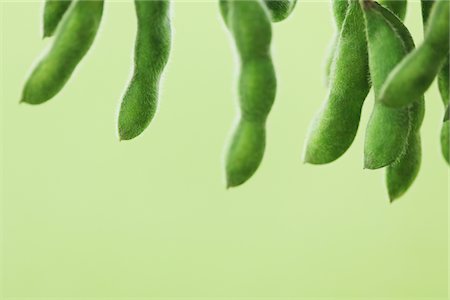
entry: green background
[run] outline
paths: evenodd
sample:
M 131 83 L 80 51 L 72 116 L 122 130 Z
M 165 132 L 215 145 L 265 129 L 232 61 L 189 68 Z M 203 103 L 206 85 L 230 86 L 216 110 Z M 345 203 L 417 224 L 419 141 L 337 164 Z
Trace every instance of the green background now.
M 443 109 L 435 84 L 427 94 L 427 112 L 423 127 L 423 165 L 414 186 L 396 203 L 389 205 L 384 183 L 384 171 L 362 170 L 364 131 L 360 130 L 352 148 L 337 162 L 321 167 L 302 164 L 301 155 L 309 123 L 326 95 L 323 79 L 323 61 L 333 31 L 328 3 L 301 1 L 288 21 L 274 25 L 273 53 L 279 84 L 276 102 L 268 122 L 268 143 L 265 158 L 256 175 L 242 187 L 226 191 L 223 170 L 224 147 L 236 115 L 235 78 L 237 71 L 231 41 L 219 16 L 217 2 L 176 1 L 173 6 L 173 49 L 164 77 L 161 100 L 157 117 L 143 135 L 130 142 L 118 142 L 115 130 L 115 118 L 120 97 L 129 78 L 135 30 L 133 1 L 107 1 L 101 29 L 93 47 L 63 91 L 50 102 L 40 106 L 18 105 L 21 89 L 30 67 L 50 41 L 41 40 L 41 2 L 14 2 L 1 3 L 1 134 L 2 294 L 7 299 L 22 297 L 115 297 L 119 298 L 224 297 L 235 299 L 250 297 L 312 299 L 316 297 L 376 299 L 380 297 L 400 298 L 447 299 L 448 242 L 448 170 L 439 151 L 439 132 Z M 419 4 L 410 2 L 407 23 L 417 42 L 423 39 Z M 361 129 L 365 128 L 373 103 L 372 93 L 364 108 Z

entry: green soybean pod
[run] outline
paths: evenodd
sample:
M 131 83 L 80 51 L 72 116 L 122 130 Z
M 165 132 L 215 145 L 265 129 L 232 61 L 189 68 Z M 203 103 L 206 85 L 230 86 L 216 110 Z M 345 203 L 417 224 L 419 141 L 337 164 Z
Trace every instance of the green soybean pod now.
M 381 90 L 380 101 L 387 106 L 396 107 L 406 106 L 417 99 L 427 90 L 442 67 L 449 53 L 450 33 L 450 25 L 449 0 L 437 0 L 431 9 L 423 43 L 403 59 L 390 74 Z
M 292 12 L 296 6 L 297 0 L 264 0 L 265 4 L 268 9 L 271 16 L 271 20 L 274 22 L 278 22 L 283 20 L 287 18 Z
M 370 89 L 367 49 L 363 14 L 358 1 L 350 1 L 347 13 L 343 23 L 336 49 L 336 56 L 333 60 L 330 76 L 329 90 L 323 105 L 315 117 L 310 126 L 303 154 L 305 163 L 318 164 L 324 164 L 332 162 L 345 153 L 352 143 L 356 134 L 359 124 L 362 106 L 365 99 Z
M 409 111 L 410 129 L 408 136 L 408 143 L 404 152 L 395 163 L 389 165 L 386 169 L 386 183 L 390 200 L 393 201 L 405 193 L 413 183 L 419 171 L 421 162 L 421 151 L 420 128 L 423 121 L 425 109 L 423 95 L 419 101 L 414 102 L 410 107 Z M 412 37 L 408 30 L 403 24 L 400 19 L 390 12 L 380 6 L 374 5 L 370 7 L 378 13 L 377 18 L 384 18 L 384 22 L 389 23 L 392 28 L 396 32 L 403 43 L 404 48 L 406 52 L 412 51 L 415 46 Z
M 382 12 L 387 13 L 391 13 L 375 2 L 368 0 L 362 2 L 366 24 L 368 47 L 370 72 L 375 94 L 375 102 L 373 111 L 368 123 L 366 130 L 364 150 L 364 167 L 370 169 L 375 169 L 387 166 L 395 162 L 405 152 L 411 125 L 410 125 L 409 108 L 397 109 L 386 107 L 381 104 L 378 99 L 381 86 L 386 79 L 389 73 L 396 65 L 408 52 L 401 37 L 391 23 Z
M 155 114 L 157 107 L 160 79 L 169 58 L 171 39 L 170 14 L 170 2 L 166 0 L 160 1 L 135 0 L 135 7 L 137 18 L 137 33 L 134 54 L 134 68 L 133 75 L 123 97 L 120 108 L 118 119 L 118 131 L 120 140 L 129 140 L 135 138 L 147 128 Z
M 93 42 L 100 24 L 103 10 L 104 1 L 86 1 L 78 0 L 72 5 L 67 13 L 67 16 L 63 19 L 54 41 L 50 49 L 44 57 L 33 70 L 25 84 L 21 102 L 32 104 L 40 104 L 50 99 L 58 93 L 69 79 L 71 75 L 91 46 Z
M 445 107 L 447 107 L 442 126 L 440 134 L 441 150 L 445 160 L 450 165 L 449 159 L 450 155 L 449 151 L 449 128 L 450 126 L 448 121 L 449 113 L 449 80 L 450 82 L 449 73 L 449 54 L 448 54 L 445 62 L 438 74 L 438 86 L 442 101 Z M 424 27 L 425 32 L 428 25 L 428 19 L 434 0 L 422 0 L 422 11 Z
M 256 0 L 250 1 L 230 1 L 225 3 L 221 2 L 221 11 L 228 28 L 235 41 L 240 60 L 240 68 L 238 92 L 239 96 L 240 115 L 226 155 L 226 171 L 227 187 L 235 187 L 245 182 L 255 173 L 263 158 L 266 140 L 266 120 L 274 101 L 276 92 L 276 80 L 274 68 L 270 54 L 271 37 L 272 35 L 270 18 L 262 1 Z
M 331 71 L 331 67 L 333 60 L 335 56 L 336 49 L 339 39 L 340 34 L 347 10 L 349 5 L 348 0 L 331 0 L 333 16 L 334 20 L 335 31 L 331 42 L 329 48 L 328 54 L 325 61 L 325 81 L 327 86 L 329 83 L 329 78 Z
M 68 9 L 71 3 L 71 0 L 46 0 L 44 7 L 43 22 L 43 37 L 49 37 L 53 35 L 57 27 L 65 13 Z
M 336 27 L 334 36 L 330 45 L 329 49 L 329 53 L 325 62 L 325 81 L 328 86 L 331 66 L 334 58 L 337 44 L 339 37 L 340 31 L 342 28 L 342 24 L 345 18 L 346 13 L 348 8 L 348 4 L 349 0 L 332 0 L 332 9 Z M 399 18 L 403 20 L 406 14 L 407 4 L 407 0 L 382 0 L 378 3 L 386 7 L 396 14 Z

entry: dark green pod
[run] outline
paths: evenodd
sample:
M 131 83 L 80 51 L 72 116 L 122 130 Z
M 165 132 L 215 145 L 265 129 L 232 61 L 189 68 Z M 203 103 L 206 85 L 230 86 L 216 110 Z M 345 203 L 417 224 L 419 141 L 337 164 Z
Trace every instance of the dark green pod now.
M 431 10 L 432 7 L 435 2 L 435 0 L 421 0 L 421 6 L 422 18 L 424 30 L 425 31 L 426 26 L 427 28 L 427 23 Z
M 134 63 L 134 69 L 132 78 L 123 97 L 120 108 L 118 120 L 118 131 L 120 140 L 126 140 L 133 139 L 144 131 L 148 127 L 156 112 L 158 100 L 160 79 L 169 58 L 171 39 L 170 17 L 169 16 L 170 5 L 169 1 L 156 1 L 136 0 L 135 5 L 137 20 L 137 35 L 135 44 Z
M 407 0 L 379 0 L 378 3 L 389 10 L 394 14 L 401 20 L 404 20 L 407 10 Z
M 449 53 L 450 33 L 450 24 L 449 1 L 445 0 L 437 0 L 431 9 L 430 15 L 427 23 L 424 42 L 407 56 L 396 67 L 391 73 L 385 83 L 382 89 L 380 99 L 385 105 L 393 107 L 399 107 L 408 105 L 420 97 L 427 90 L 442 67 Z
M 265 4 L 268 9 L 271 16 L 271 20 L 274 22 L 278 22 L 283 20 L 287 18 L 292 12 L 296 6 L 297 0 L 264 0 Z
M 370 89 L 367 49 L 363 14 L 358 1 L 351 1 L 345 18 L 342 27 L 333 64 L 330 75 L 330 88 L 324 104 L 315 117 L 310 127 L 304 152 L 304 161 L 313 164 L 324 164 L 332 162 L 345 153 L 352 143 L 356 134 L 359 124 L 362 105 Z
M 220 5 L 222 16 L 234 39 L 240 60 L 239 86 L 238 87 L 240 112 L 237 126 L 234 131 L 226 156 L 226 171 L 227 187 L 237 186 L 248 180 L 255 172 L 262 161 L 266 142 L 265 131 L 266 120 L 274 101 L 276 92 L 276 77 L 270 53 L 271 37 L 272 33 L 271 28 L 270 18 L 261 1 L 254 0 L 250 1 L 221 1 Z
M 71 4 L 71 0 L 46 0 L 44 8 L 43 21 L 43 37 L 49 37 L 53 35 L 60 21 Z
M 40 104 L 50 99 L 58 93 L 66 83 L 79 63 L 91 47 L 99 27 L 103 11 L 103 1 L 86 1 L 78 0 L 72 5 L 67 13 L 67 17 L 64 18 L 57 33 L 53 44 L 50 49 L 41 61 L 36 66 L 27 80 L 22 95 L 22 101 L 31 104 Z

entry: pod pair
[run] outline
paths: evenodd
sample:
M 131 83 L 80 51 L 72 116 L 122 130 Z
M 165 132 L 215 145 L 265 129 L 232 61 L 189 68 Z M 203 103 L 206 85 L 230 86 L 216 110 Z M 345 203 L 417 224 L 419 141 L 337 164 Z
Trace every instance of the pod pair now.
M 313 164 L 327 164 L 337 159 L 344 154 L 351 145 L 356 135 L 360 120 L 362 106 L 371 87 L 364 17 L 360 4 L 358 0 L 333 0 L 332 5 L 336 28 L 336 32 L 332 42 L 331 53 L 326 62 L 326 80 L 329 88 L 326 99 L 311 124 L 306 141 L 304 153 L 304 161 Z M 406 0 L 399 1 L 382 1 L 383 5 L 395 13 L 401 18 L 404 18 L 406 11 Z
M 423 95 L 418 96 L 416 100 L 406 107 L 402 108 L 395 108 L 385 107 L 379 100 L 381 88 L 387 79 L 390 73 L 406 55 L 414 50 L 414 43 L 410 34 L 399 18 L 395 16 L 392 12 L 372 0 L 363 0 L 361 3 L 363 8 L 366 26 L 369 55 L 369 66 L 375 94 L 375 106 L 366 129 L 365 148 L 365 165 L 369 168 L 377 168 L 386 167 L 386 183 L 391 201 L 395 200 L 407 191 L 414 181 L 419 171 L 421 160 L 421 152 L 420 129 L 424 114 L 424 104 Z

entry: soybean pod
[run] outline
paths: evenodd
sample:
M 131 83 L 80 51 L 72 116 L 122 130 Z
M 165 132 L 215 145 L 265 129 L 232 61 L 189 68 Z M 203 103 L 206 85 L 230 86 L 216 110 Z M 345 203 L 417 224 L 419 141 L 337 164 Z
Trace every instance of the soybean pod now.
M 408 141 L 405 152 L 397 161 L 386 168 L 386 183 L 389 196 L 391 202 L 403 195 L 410 187 L 413 183 L 419 171 L 421 163 L 421 145 L 420 128 L 422 124 L 425 112 L 424 97 L 422 96 L 418 101 L 414 102 L 409 110 L 410 126 L 410 131 L 408 137 Z M 398 18 L 384 9 L 379 8 L 379 11 L 395 30 L 403 42 L 406 51 L 408 52 L 412 51 L 415 47 L 412 37 L 408 30 Z
M 267 7 L 269 11 L 271 18 L 272 22 L 277 22 L 281 21 L 285 19 L 291 14 L 295 7 L 297 2 L 297 0 L 264 0 L 265 4 Z
M 53 35 L 56 29 L 62 18 L 68 9 L 71 3 L 71 0 L 46 0 L 44 8 L 43 21 L 43 37 L 49 37 Z
M 70 8 L 67 12 L 67 16 L 63 19 L 54 41 L 50 49 L 41 61 L 36 66 L 27 80 L 23 92 L 21 102 L 25 102 L 31 104 L 40 104 L 54 97 L 64 86 L 79 63 L 91 47 L 99 27 L 103 11 L 103 0 L 99 1 L 89 1 L 77 0 Z
M 391 23 L 382 13 L 389 12 L 377 3 L 370 0 L 365 0 L 361 2 L 364 9 L 364 13 L 366 24 L 370 72 L 375 94 L 375 101 L 374 108 L 368 123 L 366 130 L 364 149 L 364 167 L 370 169 L 375 169 L 387 166 L 393 163 L 405 152 L 410 130 L 410 125 L 409 108 L 397 109 L 386 107 L 380 103 L 378 99 L 381 87 L 390 72 L 396 65 L 407 53 L 404 42 Z
M 137 33 L 134 54 L 134 68 L 133 75 L 123 97 L 120 108 L 118 120 L 118 131 L 120 140 L 126 140 L 133 139 L 144 131 L 148 127 L 156 112 L 158 99 L 160 79 L 169 57 L 171 38 L 170 18 L 169 16 L 170 4 L 168 0 L 159 1 L 135 0 L 135 7 L 137 19 Z
M 438 86 L 442 101 L 446 110 L 440 133 L 441 152 L 446 161 L 450 166 L 450 151 L 449 147 L 450 123 L 448 120 L 449 110 L 449 70 L 449 54 L 448 54 L 445 62 L 438 74 Z M 435 0 L 421 0 L 422 10 L 422 14 L 424 29 L 425 32 L 428 27 L 428 19 Z
M 276 77 L 270 53 L 271 38 L 272 34 L 270 18 L 261 1 L 257 0 L 250 1 L 231 1 L 221 2 L 221 11 L 228 28 L 234 38 L 240 62 L 240 68 L 238 92 L 239 96 L 240 115 L 226 155 L 226 173 L 227 187 L 237 186 L 248 180 L 256 171 L 262 160 L 265 148 L 266 138 L 266 121 L 274 101 L 276 92 Z
M 304 161 L 313 164 L 324 164 L 332 162 L 345 153 L 352 143 L 356 134 L 359 124 L 362 105 L 370 89 L 367 50 L 363 14 L 358 1 L 350 1 L 340 34 L 330 72 L 329 83 L 329 91 L 322 107 L 311 123 L 304 152 Z
M 422 95 L 427 90 L 447 59 L 449 51 L 450 35 L 450 25 L 449 0 L 436 0 L 431 9 L 425 32 L 425 38 L 422 44 L 402 60 L 390 74 L 381 90 L 380 101 L 387 106 L 396 107 L 406 106 Z

